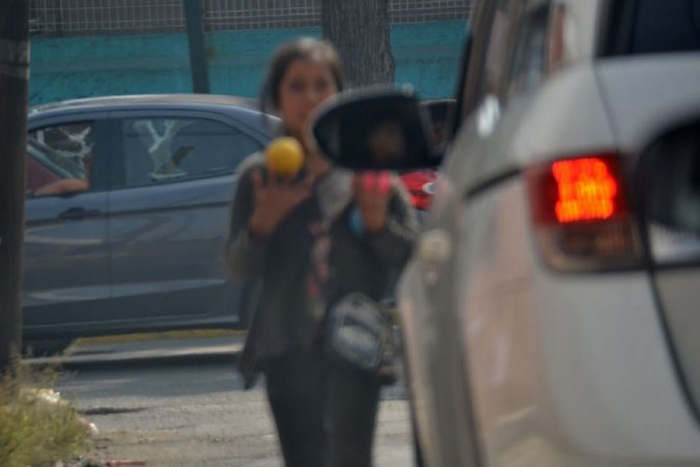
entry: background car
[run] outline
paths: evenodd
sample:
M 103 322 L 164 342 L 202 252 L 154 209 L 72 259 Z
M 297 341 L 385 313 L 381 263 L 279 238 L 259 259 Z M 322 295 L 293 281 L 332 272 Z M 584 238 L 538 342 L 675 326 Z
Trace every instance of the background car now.
M 254 101 L 224 96 L 182 95 L 154 95 L 82 99 L 33 108 L 30 113 L 27 158 L 27 179 L 23 340 L 36 354 L 64 349 L 75 337 L 195 328 L 248 328 L 255 288 L 233 285 L 227 278 L 222 253 L 228 229 L 229 206 L 240 162 L 266 145 L 279 119 L 259 113 Z M 420 172 L 403 176 L 418 210 L 427 210 L 433 174 Z
M 412 204 L 416 208 L 421 224 L 425 224 L 427 216 L 425 212 L 429 210 L 435 191 L 435 184 L 437 176 L 437 171 L 433 169 L 424 169 L 403 172 L 401 177 L 411 197 Z M 456 100 L 452 98 L 426 101 L 421 102 L 421 106 L 425 108 L 427 116 L 431 123 L 431 135 L 433 144 L 437 151 L 443 151 L 448 141 L 448 131 L 451 117 L 455 111 Z
M 418 171 L 413 171 L 401 174 L 401 179 L 411 197 L 411 202 L 415 209 L 419 211 L 428 211 L 434 193 L 434 189 L 437 172 L 432 170 L 420 170 Z
M 700 317 L 696 301 L 700 271 L 700 2 L 691 0 L 487 0 L 480 3 L 468 34 L 452 138 L 440 170 L 428 222 L 400 284 L 399 299 L 419 462 L 431 466 L 700 466 Z M 385 92 L 341 99 L 320 116 L 314 131 L 321 145 L 339 164 L 358 169 L 387 169 L 388 165 L 323 143 L 336 135 L 368 133 L 372 121 L 357 112 L 394 111 L 395 123 L 412 130 L 421 119 L 418 101 L 404 92 Z M 389 168 L 409 170 L 435 167 L 440 161 L 437 151 L 423 148 L 431 130 L 406 132 L 414 143 L 402 162 Z M 334 121 L 354 122 L 352 129 Z
M 228 226 L 229 205 L 236 180 L 236 169 L 245 157 L 263 148 L 270 138 L 269 127 L 277 124 L 276 117 L 263 118 L 252 101 L 223 96 L 163 95 L 113 97 L 77 100 L 38 107 L 30 110 L 27 180 L 23 338 L 30 344 L 62 343 L 79 336 L 208 327 L 246 327 L 249 293 L 227 279 L 222 253 Z

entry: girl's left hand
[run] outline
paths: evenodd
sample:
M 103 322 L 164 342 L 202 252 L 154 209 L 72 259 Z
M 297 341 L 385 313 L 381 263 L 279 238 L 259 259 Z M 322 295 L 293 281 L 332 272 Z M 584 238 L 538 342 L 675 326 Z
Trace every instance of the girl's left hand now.
M 385 228 L 387 221 L 389 206 L 389 202 L 391 191 L 392 177 L 389 172 L 384 171 L 382 172 L 365 172 L 355 174 L 353 181 L 355 202 L 360 211 L 364 225 L 365 230 L 371 233 L 380 232 Z

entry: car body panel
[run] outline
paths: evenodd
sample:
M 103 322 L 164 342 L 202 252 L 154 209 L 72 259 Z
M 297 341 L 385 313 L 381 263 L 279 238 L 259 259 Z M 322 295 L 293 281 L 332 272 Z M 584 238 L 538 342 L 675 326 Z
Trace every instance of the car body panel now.
M 673 344 L 679 358 L 680 370 L 688 387 L 690 403 L 695 404 L 695 411 L 700 400 L 698 396 L 700 392 L 700 341 L 697 337 L 700 326 L 700 313 L 698 313 L 697 296 L 697 290 L 700 283 L 700 268 L 690 266 L 684 268 L 658 271 L 655 276 L 660 301 L 664 315 L 668 321 Z
M 110 242 L 112 253 L 113 308 L 112 313 L 115 319 L 146 319 L 206 315 L 218 310 L 218 302 L 229 287 L 223 260 L 223 246 L 228 226 L 226 221 L 230 210 L 229 204 L 235 179 L 232 175 L 174 184 L 118 190 L 111 193 Z
M 644 271 L 603 275 L 560 275 L 546 269 L 535 253 L 534 239 L 527 233 L 531 230 L 526 185 L 521 178 L 514 179 L 470 201 L 464 220 L 472 226 L 458 260 L 469 267 L 459 305 L 463 318 L 464 351 L 470 360 L 470 379 L 489 465 L 515 465 L 519 448 L 540 456 L 534 465 L 629 465 L 636 462 L 659 466 L 700 459 L 700 433 L 684 398 L 656 309 L 650 276 Z
M 228 218 L 236 175 L 231 171 L 224 171 L 220 175 L 200 176 L 192 179 L 176 178 L 144 186 L 122 187 L 123 180 L 110 193 L 110 246 L 112 250 L 113 316 L 117 319 L 142 320 L 164 320 L 191 319 L 215 315 L 232 325 L 238 322 L 237 315 L 230 310 L 240 301 L 241 288 L 229 283 L 223 259 L 223 247 L 228 229 Z M 128 151 L 140 151 L 154 142 L 127 137 L 128 122 L 174 121 L 192 122 L 184 129 L 190 129 L 196 125 L 198 143 L 208 127 L 227 132 L 220 135 L 211 133 L 212 138 L 226 138 L 237 133 L 241 124 L 227 114 L 180 109 L 165 111 L 161 109 L 140 109 L 128 111 L 114 111 L 109 115 L 119 122 L 120 133 L 124 135 L 119 151 L 122 156 L 118 160 L 127 162 L 132 155 Z M 251 154 L 263 147 L 266 138 L 245 138 L 252 145 L 244 153 Z M 131 169 L 123 166 L 114 171 L 128 175 Z M 186 143 L 175 135 L 171 144 Z M 219 143 L 215 143 L 211 150 L 220 150 Z M 235 110 L 227 113 L 236 116 Z
M 459 319 L 446 304 L 454 304 L 458 288 L 453 249 L 454 235 L 461 234 L 457 230 L 444 228 L 445 223 L 454 226 L 461 225 L 458 207 L 454 197 L 444 192 L 452 188 L 448 179 L 439 175 L 436 183 L 437 191 L 431 218 L 427 219 L 421 239 L 399 287 L 400 309 L 404 332 L 405 351 L 412 391 L 412 401 L 421 442 L 430 465 L 471 465 L 478 456 L 475 445 L 465 441 L 469 436 L 472 421 L 470 412 L 460 410 L 469 406 L 470 395 L 464 380 L 464 362 L 458 338 Z M 448 431 L 452 436 L 443 436 Z
M 693 299 L 698 269 L 649 271 L 640 265 L 635 271 L 593 274 L 560 273 L 547 268 L 534 238 L 526 176 L 530 168 L 560 159 L 598 154 L 621 153 L 626 182 L 637 183 L 631 174 L 639 155 L 657 136 L 699 116 L 698 54 L 600 58 L 613 1 L 553 0 L 550 5 L 564 7 L 564 66 L 529 90 L 502 98 L 491 95 L 465 98 L 465 115 L 440 171 L 430 214 L 416 250 L 402 279 L 399 296 L 414 414 L 425 466 L 444 466 L 683 466 L 700 464 L 700 431 L 665 323 L 659 299 L 687 329 L 680 331 L 684 355 L 697 353 Z M 440 251 L 450 251 L 440 264 L 428 261 Z M 460 91 L 473 94 L 480 85 L 471 83 Z M 475 33 L 489 34 L 491 30 L 475 25 Z M 548 3 L 528 0 L 523 8 Z M 480 10 L 491 9 L 496 2 L 485 2 Z M 697 359 L 689 359 L 684 366 L 696 367 Z M 456 440 L 471 448 L 454 448 Z M 480 68 L 478 55 L 469 62 Z
M 107 219 L 109 208 L 108 194 L 105 190 L 107 168 L 103 158 L 95 166 L 93 178 L 97 191 L 63 195 L 40 197 L 29 196 L 26 201 L 25 215 L 26 223 L 24 254 L 24 285 L 23 292 L 24 314 L 24 333 L 28 335 L 63 332 L 73 327 L 101 320 L 98 310 L 110 301 L 110 260 L 107 245 Z M 73 121 L 98 122 L 107 114 L 95 109 L 80 114 L 73 118 L 57 115 L 46 118 L 37 118 L 30 121 L 28 127 L 29 133 L 48 126 L 66 124 Z M 104 128 L 95 123 L 96 151 L 106 155 L 107 147 Z M 59 174 L 62 170 L 58 169 L 54 173 Z
M 620 148 L 625 153 L 638 154 L 655 139 L 665 132 L 700 117 L 700 53 L 679 53 L 635 58 L 611 58 L 603 61 L 596 67 L 607 106 L 612 117 Z
M 245 324 L 238 318 L 242 309 L 247 309 L 245 287 L 231 282 L 223 262 L 223 248 L 229 225 L 230 203 L 236 180 L 235 169 L 206 176 L 128 188 L 124 184 L 123 147 L 120 131 L 123 118 L 177 118 L 210 119 L 248 137 L 255 145 L 251 152 L 264 146 L 278 123 L 274 116 L 264 120 L 251 101 L 223 96 L 165 95 L 161 96 L 127 96 L 79 100 L 41 106 L 30 111 L 29 129 L 95 120 L 101 131 L 104 152 L 98 154 L 95 175 L 99 181 L 100 191 L 69 195 L 27 198 L 27 215 L 25 311 L 24 339 L 55 338 L 204 327 L 239 327 Z M 56 217 L 70 207 L 85 207 L 92 214 L 85 219 L 57 221 Z
M 515 170 L 519 170 L 546 161 L 589 152 L 614 150 L 617 146 L 617 141 L 605 103 L 598 87 L 593 65 L 585 64 L 569 68 L 545 83 L 536 95 L 526 95 L 514 98 L 507 105 L 493 133 L 486 135 L 479 134 L 478 123 L 480 109 L 467 120 L 453 143 L 442 172 L 453 181 L 457 189 L 466 192 Z
M 700 389 L 700 348 L 695 344 L 700 327 L 695 297 L 698 286 L 697 248 L 699 243 L 692 229 L 684 228 L 683 218 L 690 220 L 698 215 L 697 181 L 694 182 L 700 141 L 697 135 L 700 110 L 700 53 L 689 52 L 645 56 L 632 61 L 623 59 L 609 59 L 600 64 L 598 74 L 617 131 L 621 153 L 642 157 L 642 165 L 648 148 L 682 129 L 685 135 L 682 149 L 677 143 L 665 143 L 660 150 L 653 149 L 664 168 L 661 172 L 641 174 L 634 179 L 640 181 L 633 191 L 644 196 L 645 202 L 656 196 L 655 191 L 663 190 L 664 203 L 671 203 L 661 208 L 680 221 L 677 225 L 664 226 L 651 222 L 648 226 L 652 257 L 657 264 L 652 268 L 660 325 L 668 330 L 669 344 L 678 367 L 678 378 L 686 392 L 688 408 L 700 424 L 698 408 Z M 664 254 L 658 250 L 660 244 L 667 242 L 666 247 L 675 253 L 664 261 L 658 261 Z M 629 76 L 634 76 L 634 85 L 630 84 Z M 674 178 L 667 179 L 668 173 L 675 173 Z
M 700 322 L 698 318 L 697 293 L 700 265 L 700 195 L 698 174 L 700 169 L 700 111 L 695 121 L 688 125 L 684 125 L 657 139 L 641 157 L 639 175 L 640 185 L 644 187 L 644 198 L 642 223 L 647 233 L 648 254 L 652 264 L 650 270 L 655 282 L 661 316 L 664 321 L 676 360 L 678 372 L 696 419 L 700 424 L 700 349 L 697 345 Z
M 28 199 L 26 205 L 25 257 L 24 304 L 24 332 L 34 333 L 59 329 L 100 320 L 99 310 L 110 301 L 110 260 L 107 245 L 107 227 L 108 193 L 83 193 L 67 197 L 56 196 Z M 96 212 L 83 218 L 64 219 L 60 216 L 72 211 Z
M 521 442 L 509 427 L 508 420 L 520 420 L 534 407 L 533 394 L 537 374 L 528 371 L 535 362 L 525 360 L 531 355 L 534 338 L 521 327 L 513 325 L 532 318 L 516 315 L 516 321 L 507 312 L 518 308 L 511 306 L 499 314 L 479 315 L 473 319 L 464 313 L 471 293 L 476 293 L 474 300 L 483 300 L 483 291 L 472 291 L 490 277 L 479 270 L 478 261 L 469 255 L 492 254 L 499 242 L 494 216 L 498 214 L 495 209 L 476 215 L 471 211 L 471 201 L 504 185 L 523 168 L 560 154 L 562 132 L 553 131 L 535 132 L 539 139 L 520 129 L 524 127 L 539 128 L 552 122 L 570 121 L 582 117 L 569 111 L 571 102 L 580 98 L 588 107 L 593 106 L 604 123 L 608 119 L 600 99 L 591 99 L 591 93 L 582 96 L 570 91 L 592 85 L 595 90 L 595 78 L 590 69 L 580 68 L 558 82 L 548 82 L 557 98 L 541 119 L 533 109 L 539 107 L 531 95 L 512 100 L 491 133 L 480 133 L 479 110 L 466 121 L 451 148 L 433 202 L 433 223 L 426 228 L 442 232 L 449 240 L 456 259 L 450 262 L 453 273 L 440 276 L 435 287 L 443 291 L 431 301 L 439 339 L 433 344 L 440 348 L 427 350 L 429 343 L 423 343 L 424 358 L 434 356 L 422 365 L 430 368 L 447 359 L 458 360 L 458 371 L 464 374 L 458 379 L 446 372 L 441 379 L 435 374 L 428 384 L 441 388 L 451 387 L 453 392 L 475 400 L 485 397 L 482 389 L 493 398 L 499 396 L 490 382 L 483 389 L 484 379 L 503 378 L 514 367 L 498 362 L 486 372 L 483 363 L 473 367 L 477 362 L 494 358 L 489 352 L 502 353 L 520 344 L 517 354 L 523 367 L 516 371 L 514 378 L 534 378 L 530 381 L 516 381 L 516 389 L 508 388 L 501 397 L 510 402 L 494 414 L 488 397 L 483 406 L 475 405 L 471 414 L 465 402 L 460 406 L 454 398 L 439 396 L 431 414 L 443 413 L 448 422 L 440 418 L 434 438 L 440 438 L 446 433 L 462 433 L 458 438 L 463 440 L 471 436 L 470 423 L 477 427 L 480 436 L 489 437 L 487 428 L 483 426 L 484 409 L 489 416 L 498 418 L 487 422 L 500 428 L 495 440 L 485 439 L 476 455 L 485 460 L 490 459 L 493 450 L 511 449 L 510 443 Z M 524 286 L 527 276 L 518 265 L 517 257 L 513 257 L 510 264 L 499 271 L 502 283 Z M 595 148 L 614 146 L 614 134 L 602 123 L 593 132 L 601 142 Z M 566 452 L 550 446 L 542 454 L 550 462 L 556 458 L 561 466 L 574 459 Z M 485 326 L 487 336 L 470 336 L 463 330 Z M 467 348 L 471 338 L 485 345 L 483 354 Z M 506 326 L 507 336 L 494 336 L 490 329 L 497 325 Z M 472 249 L 470 238 L 482 238 L 485 244 Z M 449 463 L 432 463 L 428 465 L 470 465 L 464 460 Z M 513 253 L 515 246 L 506 244 L 503 252 Z M 590 133 L 579 137 L 578 141 L 591 141 Z M 523 135 L 529 136 L 529 141 L 521 143 L 517 138 Z M 527 297 L 522 295 L 517 302 L 527 304 Z M 512 230 L 511 235 L 522 234 L 522 230 Z M 509 356 L 504 354 L 495 358 L 502 361 Z M 462 330 L 455 336 L 453 329 Z M 494 351 L 493 346 L 501 347 Z

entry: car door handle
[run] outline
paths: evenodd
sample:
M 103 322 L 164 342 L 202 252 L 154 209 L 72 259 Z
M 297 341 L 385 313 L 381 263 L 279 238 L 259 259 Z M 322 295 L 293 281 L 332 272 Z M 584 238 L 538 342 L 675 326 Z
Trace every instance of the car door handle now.
M 90 217 L 95 217 L 100 215 L 102 211 L 96 210 L 89 210 L 84 208 L 74 207 L 66 210 L 59 214 L 59 218 L 63 220 L 78 220 Z

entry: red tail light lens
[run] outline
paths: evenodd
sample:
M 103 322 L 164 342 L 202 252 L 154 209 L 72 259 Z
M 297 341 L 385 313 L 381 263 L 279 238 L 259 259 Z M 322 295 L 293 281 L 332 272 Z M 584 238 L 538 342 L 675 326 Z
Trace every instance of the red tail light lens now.
M 528 175 L 531 205 L 537 240 L 546 263 L 552 268 L 561 271 L 593 271 L 633 267 L 640 264 L 641 253 L 636 223 L 628 205 L 618 155 L 604 154 L 563 160 L 531 169 Z
M 434 185 L 436 176 L 434 172 L 430 171 L 419 171 L 401 175 L 401 178 L 411 197 L 411 201 L 414 207 L 419 210 L 428 210 L 434 193 Z
M 570 160 L 557 162 L 552 165 L 552 171 L 558 190 L 558 199 L 555 206 L 556 219 L 561 223 L 567 223 L 580 221 L 603 220 L 611 218 L 616 211 L 616 199 L 618 195 L 618 185 L 617 181 L 610 171 L 606 162 L 599 158 L 585 158 L 587 159 Z

